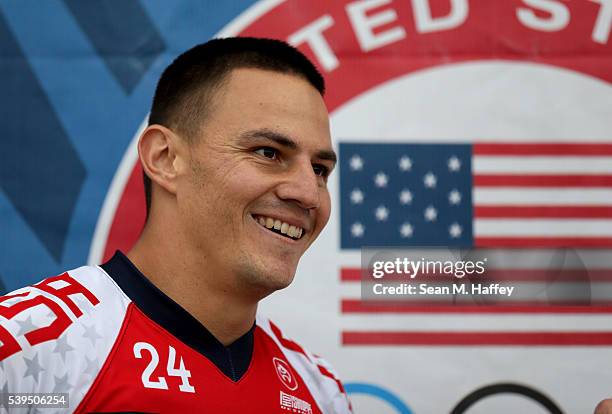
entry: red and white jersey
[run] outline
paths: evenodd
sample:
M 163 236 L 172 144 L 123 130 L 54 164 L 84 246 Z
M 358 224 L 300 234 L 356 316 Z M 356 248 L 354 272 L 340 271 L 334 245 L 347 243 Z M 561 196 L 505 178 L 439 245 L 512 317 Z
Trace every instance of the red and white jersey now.
M 351 413 L 350 404 L 339 380 L 327 363 L 284 336 L 269 320 L 259 317 L 251 330 L 232 344 L 226 347 L 184 309 L 150 283 L 122 253 L 118 252 L 110 261 L 99 267 L 82 267 L 0 297 L 0 393 L 69 393 L 69 409 L 45 409 L 40 412 L 114 413 L 236 413 L 288 414 Z

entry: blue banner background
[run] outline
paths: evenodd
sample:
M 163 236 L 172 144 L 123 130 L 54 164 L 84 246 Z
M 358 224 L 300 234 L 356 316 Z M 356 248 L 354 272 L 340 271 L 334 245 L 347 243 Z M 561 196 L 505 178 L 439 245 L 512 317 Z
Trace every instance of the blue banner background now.
M 3 122 L 2 151 L 0 167 L 0 292 L 9 291 L 86 262 L 97 219 L 111 180 L 130 141 L 147 114 L 157 79 L 166 65 L 179 53 L 212 37 L 234 18 L 252 4 L 253 0 L 167 2 L 159 0 L 126 2 L 105 0 L 95 2 L 14 0 L 0 3 L 0 116 Z

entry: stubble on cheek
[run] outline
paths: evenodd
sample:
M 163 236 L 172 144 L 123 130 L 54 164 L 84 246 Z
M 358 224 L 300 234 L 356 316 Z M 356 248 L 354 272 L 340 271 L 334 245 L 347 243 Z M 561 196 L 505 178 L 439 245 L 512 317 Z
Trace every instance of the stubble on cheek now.
M 205 251 L 208 256 L 215 256 L 214 252 L 231 250 L 225 247 L 231 244 L 237 229 L 231 218 L 232 208 L 225 189 L 216 182 L 220 179 L 209 169 L 215 166 L 205 166 L 203 162 L 191 158 L 189 163 L 190 171 L 187 207 L 188 211 L 182 212 L 185 221 L 186 231 L 190 233 L 199 247 Z
M 262 298 L 277 290 L 283 289 L 290 285 L 294 277 L 294 272 L 288 267 L 269 266 L 261 260 L 253 260 L 253 258 L 242 257 L 243 261 L 240 263 L 239 278 L 244 287 L 251 291 L 260 298 Z
M 224 171 L 214 171 L 215 165 L 205 165 L 201 160 L 190 159 L 191 176 L 191 187 L 196 194 L 191 195 L 191 207 L 194 217 L 190 231 L 206 232 L 206 234 L 193 234 L 203 248 L 220 263 L 214 263 L 225 274 L 217 276 L 226 278 L 225 283 L 260 298 L 264 297 L 276 290 L 285 288 L 292 282 L 299 259 L 294 249 L 280 247 L 272 243 L 267 247 L 265 235 L 260 234 L 259 226 L 248 213 L 248 209 L 254 201 L 260 200 L 255 192 L 252 196 L 254 200 L 249 199 L 249 180 L 253 180 L 253 174 L 242 168 L 246 166 L 238 161 L 233 165 L 224 164 L 217 166 Z

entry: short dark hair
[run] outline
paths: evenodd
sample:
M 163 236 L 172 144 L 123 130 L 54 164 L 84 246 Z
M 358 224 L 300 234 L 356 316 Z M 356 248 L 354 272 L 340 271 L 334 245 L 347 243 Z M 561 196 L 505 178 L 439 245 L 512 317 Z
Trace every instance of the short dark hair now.
M 255 68 L 299 76 L 306 80 L 323 96 L 325 89 L 324 79 L 311 61 L 297 49 L 282 41 L 273 39 L 245 37 L 213 39 L 190 49 L 179 56 L 164 70 L 158 82 L 151 109 L 148 124 L 159 124 L 178 131 L 189 140 L 195 136 L 210 107 L 209 103 L 227 75 L 234 69 L 243 68 Z M 143 172 L 147 217 L 151 206 L 151 179 Z

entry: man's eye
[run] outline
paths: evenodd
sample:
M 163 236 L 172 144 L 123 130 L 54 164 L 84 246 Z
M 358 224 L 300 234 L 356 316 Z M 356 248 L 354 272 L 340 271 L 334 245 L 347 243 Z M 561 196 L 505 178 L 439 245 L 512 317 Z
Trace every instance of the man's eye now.
M 255 152 L 258 154 L 263 156 L 267 158 L 273 159 L 277 158 L 279 152 L 275 149 L 270 147 L 264 147 L 257 149 Z
M 327 177 L 329 173 L 329 169 L 326 167 L 325 166 L 316 164 L 317 165 L 313 165 L 313 169 L 315 173 L 315 175 L 323 177 Z

